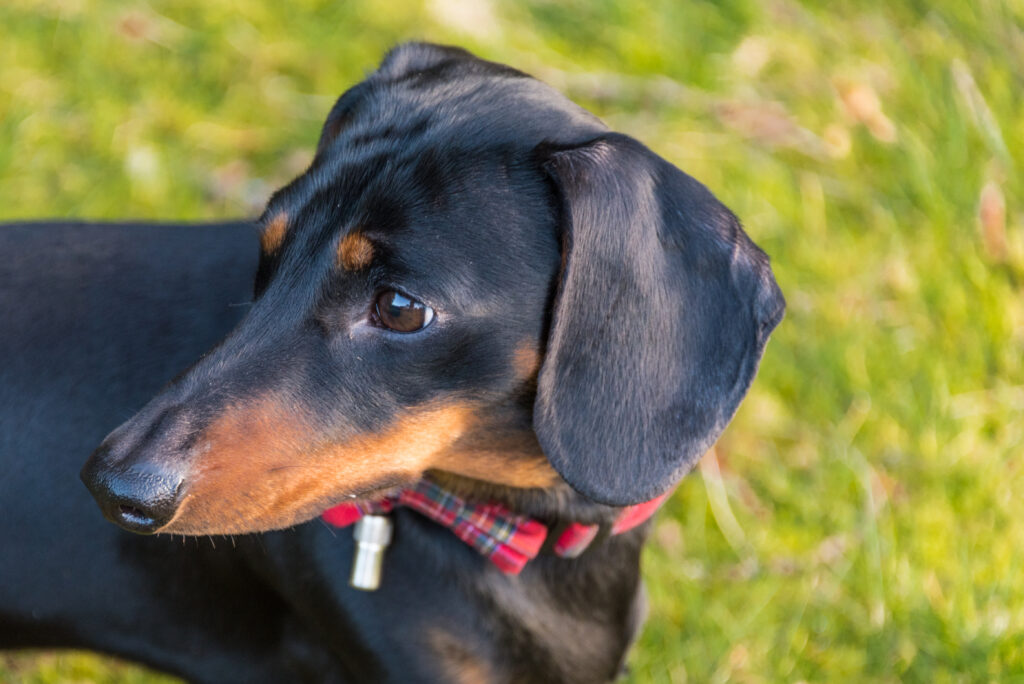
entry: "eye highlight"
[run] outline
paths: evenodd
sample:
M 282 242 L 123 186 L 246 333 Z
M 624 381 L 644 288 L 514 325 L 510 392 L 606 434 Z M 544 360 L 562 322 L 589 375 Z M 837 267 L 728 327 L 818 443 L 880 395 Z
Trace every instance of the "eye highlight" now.
M 401 333 L 411 333 L 425 328 L 434 319 L 434 312 L 430 307 L 399 292 L 392 290 L 388 290 L 378 295 L 375 301 L 374 307 L 377 320 L 382 327 Z

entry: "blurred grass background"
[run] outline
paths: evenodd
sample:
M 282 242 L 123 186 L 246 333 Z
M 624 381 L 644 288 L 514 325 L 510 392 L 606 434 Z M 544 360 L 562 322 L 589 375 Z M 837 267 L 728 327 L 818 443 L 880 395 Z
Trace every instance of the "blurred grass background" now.
M 632 659 L 633 682 L 1024 681 L 1024 472 L 1021 456 L 1024 433 L 1024 182 L 1024 4 L 1020 0 L 836 1 L 821 5 L 796 0 L 658 1 L 597 0 L 213 1 L 6 0 L 0 7 L 0 219 L 54 217 L 199 219 L 256 214 L 270 191 L 304 169 L 332 100 L 374 66 L 386 48 L 409 37 L 454 43 L 535 74 L 702 180 L 743 219 L 749 233 L 768 251 L 790 306 L 769 347 L 758 379 L 732 427 L 661 514 L 645 562 L 653 613 Z M 0 680 L 24 682 L 165 682 L 164 678 L 90 654 L 0 654 Z

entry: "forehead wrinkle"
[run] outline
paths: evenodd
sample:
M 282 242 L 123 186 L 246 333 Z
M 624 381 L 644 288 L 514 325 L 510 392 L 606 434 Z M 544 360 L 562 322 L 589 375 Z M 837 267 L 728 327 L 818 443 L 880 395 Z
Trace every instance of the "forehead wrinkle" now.
M 387 163 L 379 154 L 355 163 L 350 160 L 336 160 L 328 167 L 324 167 L 308 173 L 300 187 L 295 187 L 286 199 L 291 210 L 288 215 L 294 217 L 291 222 L 295 227 L 297 242 L 302 243 L 307 254 L 324 249 L 338 234 L 338 227 L 349 224 L 367 190 L 376 175 Z
M 284 261 L 262 296 L 248 316 L 257 328 L 278 329 L 299 323 L 315 310 L 327 290 L 333 270 L 333 250 L 292 249 L 285 253 Z
M 331 153 L 315 168 L 311 168 L 305 175 L 300 203 L 304 205 L 320 193 L 332 187 L 349 183 L 365 187 L 373 178 L 366 175 L 374 170 L 374 176 L 385 171 L 395 155 L 393 150 L 381 150 L 374 147 L 348 147 Z
M 461 206 L 463 197 L 472 197 L 479 178 L 492 179 L 491 165 L 498 163 L 503 190 L 507 190 L 507 163 L 517 155 L 507 145 L 455 144 L 453 148 L 420 142 L 401 149 L 392 144 L 392 153 L 366 153 L 365 149 L 346 149 L 342 141 L 316 168 L 309 171 L 301 189 L 301 210 L 293 213 L 297 225 L 305 226 L 289 251 L 302 251 L 311 259 L 316 259 L 316 253 L 330 252 L 337 263 L 338 249 L 347 235 L 357 228 L 373 243 L 374 252 L 387 257 L 385 263 L 393 276 L 421 282 L 445 298 L 479 284 L 481 263 L 468 270 L 461 266 L 461 259 L 445 259 L 452 251 L 465 252 L 457 247 L 465 233 L 460 227 L 479 219 L 473 206 Z M 416 174 L 417 167 L 429 151 L 442 175 L 445 207 L 435 206 Z M 434 258 L 425 260 L 415 253 L 437 243 Z M 437 268 L 440 262 L 448 262 L 453 268 Z M 397 214 L 405 214 L 406 220 L 394 219 Z
M 367 181 L 365 177 L 335 179 L 333 184 L 326 183 L 305 202 L 292 221 L 296 226 L 295 233 L 282 255 L 277 274 L 263 296 L 267 306 L 260 311 L 285 308 L 291 313 L 307 314 L 318 307 L 321 300 L 330 289 L 336 275 L 339 240 L 358 231 L 371 243 L 375 254 L 384 234 L 364 227 L 364 223 L 357 220 L 361 215 L 358 201 L 337 201 L 343 196 L 345 185 L 352 192 L 350 181 Z

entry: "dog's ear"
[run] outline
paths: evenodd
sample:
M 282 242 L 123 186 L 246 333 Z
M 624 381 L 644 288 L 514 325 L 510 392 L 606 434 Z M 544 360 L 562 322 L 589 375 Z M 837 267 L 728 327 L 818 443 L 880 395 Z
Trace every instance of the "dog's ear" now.
M 409 42 L 394 47 L 385 55 L 377 69 L 364 81 L 354 86 L 341 95 L 330 111 L 323 127 L 317 147 L 317 156 L 336 139 L 338 135 L 355 118 L 361 104 L 373 90 L 375 81 L 400 79 L 448 64 L 467 61 L 480 62 L 476 57 L 462 48 L 418 42 Z
M 457 47 L 421 42 L 407 42 L 393 48 L 386 54 L 374 75 L 381 78 L 402 78 L 414 73 L 435 68 L 442 64 L 447 62 L 478 59 L 467 50 Z
M 345 91 L 334 104 L 326 119 L 319 139 L 315 156 L 320 157 L 323 152 L 349 124 L 355 117 L 360 103 L 364 98 L 369 89 L 368 83 L 364 81 Z
M 716 440 L 732 416 L 753 379 L 768 335 L 781 320 L 785 305 L 764 253 L 745 235 L 735 216 L 698 182 L 626 135 L 609 134 L 572 149 L 538 149 L 560 199 L 563 263 L 534 410 L 534 430 L 552 465 L 575 490 L 596 501 L 612 505 L 627 505 L 649 500 L 675 484 Z

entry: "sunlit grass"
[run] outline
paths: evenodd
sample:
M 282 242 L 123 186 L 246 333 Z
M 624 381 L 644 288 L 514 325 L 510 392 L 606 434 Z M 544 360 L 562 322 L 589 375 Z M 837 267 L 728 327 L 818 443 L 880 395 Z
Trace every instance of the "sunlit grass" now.
M 332 99 L 371 68 L 387 46 L 411 36 L 460 44 L 538 75 L 700 178 L 743 219 L 750 234 L 768 251 L 790 306 L 769 347 L 758 380 L 710 465 L 688 477 L 661 517 L 645 560 L 653 610 L 633 659 L 633 681 L 1003 680 L 1024 676 L 1024 510 L 1020 456 L 1024 439 L 1024 182 L 1024 5 L 1014 0 L 798 3 L 792 0 L 628 3 L 623 0 L 369 2 L 125 3 L 12 0 L 0 8 L 0 218 L 55 216 L 205 218 L 255 213 L 270 190 L 303 169 Z M 88 655 L 0 659 L 0 681 L 158 681 Z

